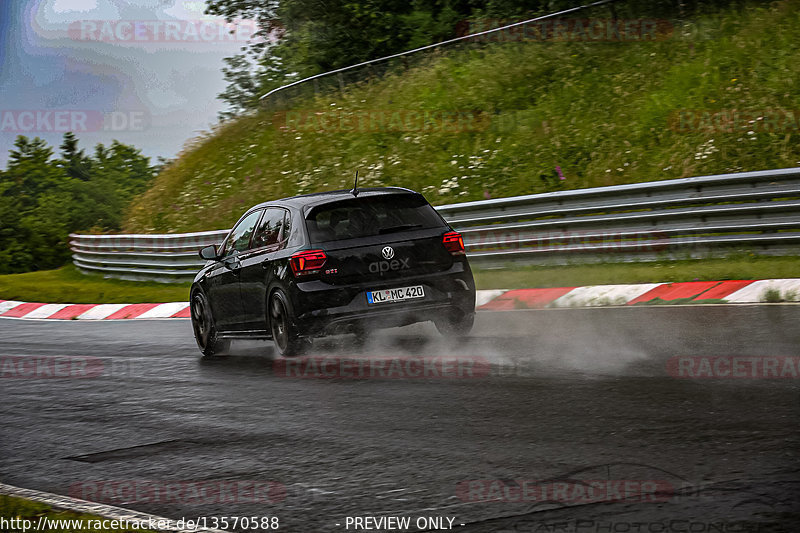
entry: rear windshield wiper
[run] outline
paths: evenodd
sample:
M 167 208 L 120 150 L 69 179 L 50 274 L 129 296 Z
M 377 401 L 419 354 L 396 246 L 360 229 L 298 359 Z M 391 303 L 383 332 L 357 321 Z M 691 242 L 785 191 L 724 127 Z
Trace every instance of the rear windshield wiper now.
M 380 234 L 384 234 L 408 230 L 420 227 L 423 225 L 421 224 L 404 224 L 406 225 L 401 225 L 389 227 L 381 228 L 378 233 Z

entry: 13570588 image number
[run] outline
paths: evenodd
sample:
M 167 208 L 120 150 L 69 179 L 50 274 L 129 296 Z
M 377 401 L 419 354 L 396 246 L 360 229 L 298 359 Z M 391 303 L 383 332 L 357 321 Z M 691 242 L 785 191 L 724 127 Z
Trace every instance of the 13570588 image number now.
M 195 530 L 201 528 L 252 530 L 278 530 L 280 525 L 278 517 L 274 516 L 200 516 L 193 519 L 181 519 L 185 523 L 180 526 L 190 530 Z

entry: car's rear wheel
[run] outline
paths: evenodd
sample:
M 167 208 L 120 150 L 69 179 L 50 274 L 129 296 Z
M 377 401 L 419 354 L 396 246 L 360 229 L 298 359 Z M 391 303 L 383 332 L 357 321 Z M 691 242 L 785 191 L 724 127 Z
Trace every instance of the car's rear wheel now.
M 475 314 L 471 313 L 465 314 L 459 311 L 455 311 L 433 321 L 439 333 L 446 337 L 453 338 L 459 338 L 469 334 L 473 327 L 474 323 Z
M 198 290 L 193 293 L 191 300 L 191 320 L 195 338 L 199 348 L 205 357 L 211 357 L 227 351 L 230 345 L 230 341 L 218 338 L 218 334 L 208 300 L 202 291 Z
M 301 336 L 292 322 L 289 311 L 290 307 L 284 294 L 280 291 L 276 291 L 272 295 L 269 302 L 269 309 L 270 325 L 272 336 L 276 349 L 281 355 L 289 357 L 301 354 L 310 347 L 310 340 Z

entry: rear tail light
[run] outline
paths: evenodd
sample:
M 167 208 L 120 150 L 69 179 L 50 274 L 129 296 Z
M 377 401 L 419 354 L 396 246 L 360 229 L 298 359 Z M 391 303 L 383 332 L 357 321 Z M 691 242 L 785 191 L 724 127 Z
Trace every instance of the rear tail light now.
M 457 232 L 451 231 L 443 235 L 443 244 L 446 250 L 453 255 L 465 255 L 465 248 L 461 234 Z
M 293 254 L 290 259 L 290 265 L 295 276 L 302 276 L 314 274 L 318 274 L 327 260 L 325 252 L 321 250 L 312 250 L 308 251 L 304 251 Z

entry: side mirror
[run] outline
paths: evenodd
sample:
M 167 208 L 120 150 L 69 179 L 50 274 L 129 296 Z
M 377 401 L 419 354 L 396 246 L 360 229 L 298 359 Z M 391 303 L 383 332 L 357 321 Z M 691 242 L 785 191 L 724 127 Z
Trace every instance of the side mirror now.
M 207 260 L 217 260 L 219 257 L 217 250 L 217 245 L 210 245 L 201 249 L 199 252 L 200 257 Z

